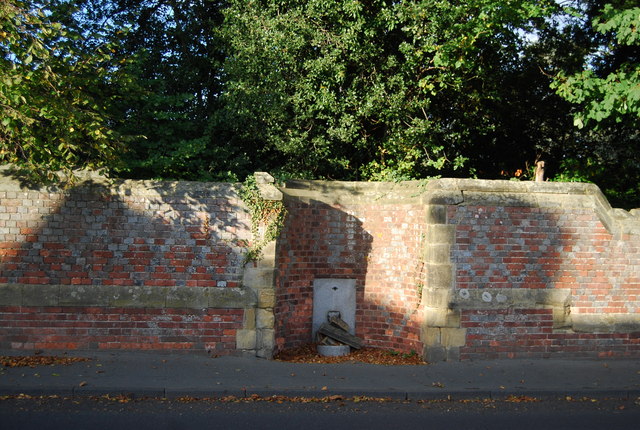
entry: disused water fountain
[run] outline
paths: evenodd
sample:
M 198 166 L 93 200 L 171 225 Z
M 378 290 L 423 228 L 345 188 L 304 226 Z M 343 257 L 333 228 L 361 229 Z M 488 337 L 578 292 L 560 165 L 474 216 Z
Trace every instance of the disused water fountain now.
M 361 349 L 362 341 L 355 336 L 355 316 L 356 308 L 355 279 L 341 279 L 322 278 L 314 280 L 313 310 L 313 319 L 312 328 L 313 340 L 318 342 L 317 350 L 321 356 L 344 356 L 350 353 L 351 348 Z

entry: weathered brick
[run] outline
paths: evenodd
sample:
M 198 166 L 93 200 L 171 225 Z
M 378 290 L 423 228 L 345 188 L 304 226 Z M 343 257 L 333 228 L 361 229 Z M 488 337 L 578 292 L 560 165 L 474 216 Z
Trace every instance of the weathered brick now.
M 435 330 L 458 334 L 467 329 L 466 345 L 443 350 L 445 358 L 542 357 L 554 353 L 592 355 L 599 354 L 638 355 L 640 339 L 629 334 L 638 329 L 633 319 L 640 311 L 639 248 L 633 218 L 619 211 L 610 213 L 594 186 L 578 184 L 538 184 L 483 181 L 443 180 L 430 182 L 426 189 L 408 184 L 311 183 L 299 181 L 284 193 L 289 216 L 278 243 L 256 267 L 261 276 L 243 269 L 243 248 L 237 244 L 251 240 L 247 212 L 230 186 L 214 184 L 130 185 L 105 192 L 79 187 L 61 192 L 23 191 L 10 184 L 0 184 L 0 282 L 13 285 L 21 281 L 25 286 L 20 295 L 5 294 L 8 305 L 20 299 L 24 307 L 6 306 L 6 327 L 22 331 L 3 344 L 23 348 L 39 346 L 149 348 L 209 348 L 219 351 L 236 348 L 236 331 L 248 328 L 243 309 L 214 310 L 213 315 L 194 308 L 204 300 L 191 300 L 199 294 L 171 298 L 171 305 L 191 308 L 188 318 L 177 308 L 161 310 L 101 306 L 81 307 L 92 302 L 87 295 L 58 303 L 58 296 L 38 296 L 37 288 L 49 285 L 106 288 L 134 286 L 160 290 L 174 287 L 231 289 L 253 284 L 257 298 L 232 304 L 274 310 L 276 338 L 268 347 L 294 346 L 310 341 L 313 279 L 320 277 L 356 279 L 356 332 L 371 346 L 404 350 L 422 350 L 422 341 L 432 342 L 424 333 L 424 304 L 439 315 L 456 315 L 455 320 L 434 320 Z M 73 326 L 20 328 L 20 321 L 75 321 Z M 559 289 L 568 290 L 570 299 L 565 302 L 538 300 Z M 480 311 L 456 298 L 464 289 L 481 305 Z M 208 324 L 200 339 L 186 321 L 190 318 Z M 155 319 L 164 333 L 160 336 L 143 333 Z M 207 305 L 232 305 L 219 297 L 207 300 Z M 89 339 L 81 342 L 71 337 L 71 329 Z M 571 328 L 599 332 L 572 334 Z M 232 321 L 238 321 L 238 327 L 222 327 Z M 277 286 L 275 296 L 272 288 L 274 276 Z

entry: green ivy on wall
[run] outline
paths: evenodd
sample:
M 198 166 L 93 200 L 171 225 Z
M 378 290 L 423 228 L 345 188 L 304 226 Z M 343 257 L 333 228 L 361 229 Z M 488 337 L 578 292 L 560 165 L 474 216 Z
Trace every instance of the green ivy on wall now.
M 282 201 L 276 200 L 267 200 L 262 197 L 258 185 L 254 176 L 250 174 L 244 182 L 239 192 L 240 197 L 248 207 L 250 212 L 251 220 L 252 241 L 244 258 L 244 264 L 261 259 L 263 248 L 270 242 L 276 239 L 279 235 L 283 227 L 286 216 L 286 209 Z

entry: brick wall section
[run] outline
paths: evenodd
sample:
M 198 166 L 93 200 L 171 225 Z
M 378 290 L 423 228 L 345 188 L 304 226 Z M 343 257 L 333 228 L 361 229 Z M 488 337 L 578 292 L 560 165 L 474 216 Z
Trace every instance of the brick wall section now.
M 456 279 L 458 288 L 550 288 L 567 288 L 571 290 L 573 311 L 579 313 L 637 313 L 640 294 L 640 262 L 637 257 L 640 252 L 640 246 L 629 234 L 617 240 L 606 229 L 593 210 L 579 209 L 568 211 L 556 208 L 496 207 L 463 206 L 449 208 L 450 222 L 456 225 L 456 243 L 454 249 L 454 258 L 457 266 Z
M 466 331 L 466 340 L 460 349 L 460 359 L 526 357 L 530 358 L 616 356 L 640 356 L 640 250 L 636 219 L 618 211 L 626 228 L 614 225 L 605 226 L 607 209 L 591 205 L 590 199 L 565 197 L 562 204 L 550 196 L 538 196 L 535 203 L 522 196 L 520 200 L 513 196 L 509 206 L 484 199 L 490 204 L 479 204 L 481 199 L 470 197 L 467 204 L 447 205 L 447 221 L 455 227 L 455 238 L 451 255 L 455 268 L 454 299 L 461 308 L 460 328 Z M 483 305 L 472 304 L 460 299 L 472 294 Z M 558 293 L 567 295 L 562 301 L 543 298 Z M 509 297 L 515 293 L 524 299 L 519 303 L 510 302 Z
M 132 183 L 115 189 L 94 185 L 56 192 L 0 190 L 0 269 L 0 283 L 43 284 L 176 286 L 203 287 L 219 286 L 238 287 L 241 281 L 242 241 L 249 240 L 248 220 L 230 186 L 205 184 L 173 188 L 167 185 Z
M 243 266 L 244 245 L 252 239 L 247 211 L 238 198 L 236 185 L 123 181 L 111 185 L 93 179 L 69 190 L 22 188 L 18 182 L 0 175 L 0 344 L 0 348 L 67 348 L 207 349 L 219 354 L 249 353 L 269 358 L 275 348 L 293 347 L 312 341 L 313 283 L 316 278 L 347 278 L 356 280 L 356 333 L 366 345 L 403 351 L 420 350 L 428 360 L 536 357 L 640 356 L 640 210 L 628 212 L 611 208 L 596 186 L 585 184 L 562 184 L 442 179 L 428 182 L 366 183 L 291 181 L 282 190 L 289 215 L 279 240 L 266 248 L 261 261 Z M 263 173 L 261 185 L 276 199 L 282 197 Z
M 608 329 L 597 332 L 576 332 L 554 329 L 553 309 L 504 309 L 500 310 L 470 310 L 462 312 L 462 326 L 466 329 L 467 337 L 466 345 L 461 348 L 460 358 L 464 360 L 473 359 L 538 358 L 584 357 L 588 358 L 603 357 L 638 357 L 640 350 L 640 333 L 637 329 L 629 332 L 612 332 Z
M 612 209 L 595 186 L 583 184 L 516 183 L 501 181 L 437 180 L 425 185 L 421 183 L 385 184 L 330 183 L 318 181 L 295 181 L 283 189 L 290 215 L 278 244 L 276 336 L 280 348 L 295 346 L 311 341 L 314 278 L 356 278 L 357 302 L 356 334 L 368 345 L 405 351 L 422 348 L 428 360 L 454 359 L 631 356 L 640 356 L 640 302 L 638 292 L 640 276 L 640 213 Z
M 394 195 L 394 191 L 375 193 L 379 197 L 359 198 L 353 184 L 338 183 L 335 189 L 329 183 L 291 182 L 283 190 L 288 211 L 286 226 L 278 242 L 278 262 L 276 322 L 276 339 L 280 348 L 295 347 L 312 341 L 313 285 L 314 278 L 347 278 L 356 280 L 356 335 L 362 338 L 366 345 L 405 351 L 421 351 L 422 345 L 419 338 L 420 326 L 418 321 L 420 298 L 424 275 L 422 256 L 424 215 L 424 207 L 408 198 L 407 202 L 388 199 L 388 194 Z
M 577 208 L 571 211 L 555 208 L 459 206 L 449 208 L 449 222 L 456 225 L 456 240 L 454 256 L 457 267 L 457 288 L 546 288 L 552 284 L 555 288 L 571 288 L 574 294 L 581 296 L 585 294 L 584 286 L 610 288 L 609 278 L 614 282 L 628 280 L 639 268 L 629 264 L 630 260 L 620 252 L 621 246 L 631 253 L 637 253 L 637 245 L 620 240 L 614 241 L 612 236 L 598 219 L 593 210 Z M 580 304 L 581 299 L 577 299 L 573 305 L 580 308 L 595 310 L 594 305 L 601 307 L 609 304 L 590 300 Z
M 386 348 L 402 351 L 421 351 L 419 310 L 425 274 L 425 267 L 422 252 L 424 244 L 424 207 L 410 204 L 393 204 L 362 210 L 363 227 L 373 237 L 368 260 L 368 270 L 365 278 L 363 299 L 361 303 L 362 315 L 358 322 L 362 336 L 370 346 Z
M 244 310 L 240 309 L 164 309 L 101 307 L 0 307 L 0 325 L 4 328 L 0 334 L 0 345 L 14 349 L 52 349 L 63 350 L 84 349 L 185 350 L 206 350 L 216 354 L 229 354 L 236 350 L 236 332 L 243 327 Z
M 217 354 L 238 354 L 237 335 L 242 329 L 255 330 L 255 298 L 242 286 L 244 245 L 251 240 L 248 213 L 236 193 L 237 186 L 232 184 L 151 182 L 124 181 L 112 184 L 95 177 L 70 189 L 24 189 L 17 181 L 4 177 L 0 182 L 0 324 L 0 348 L 29 349 L 205 349 Z M 244 348 L 253 347 L 245 341 Z

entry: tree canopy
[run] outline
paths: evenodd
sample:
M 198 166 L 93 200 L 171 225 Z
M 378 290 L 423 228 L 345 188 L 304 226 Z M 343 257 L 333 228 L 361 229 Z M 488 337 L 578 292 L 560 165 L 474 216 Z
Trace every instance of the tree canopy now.
M 0 109 L 0 160 L 21 165 L 41 178 L 52 178 L 52 171 L 101 166 L 120 177 L 204 180 L 239 180 L 255 170 L 266 170 L 280 176 L 356 180 L 393 180 L 451 176 L 529 180 L 534 162 L 545 159 L 551 179 L 592 181 L 600 185 L 615 204 L 627 207 L 640 206 L 639 82 L 640 9 L 632 0 L 478 0 L 456 1 L 432 0 L 77 0 L 0 0 Z
M 640 205 L 640 102 L 640 12 L 636 1 L 621 0 L 616 2 L 585 2 L 577 15 L 582 21 L 570 31 L 574 40 L 585 39 L 581 63 L 577 68 L 561 70 L 555 77 L 551 87 L 563 98 L 572 103 L 573 125 L 581 130 L 573 141 L 574 145 L 563 153 L 563 178 L 596 182 L 614 204 L 625 207 L 636 207 Z
M 52 180 L 56 171 L 69 172 L 73 169 L 111 167 L 117 164 L 121 141 L 109 123 L 106 106 L 114 95 L 113 88 L 119 84 L 118 69 L 112 67 L 111 61 L 117 38 L 91 43 L 91 34 L 83 34 L 75 25 L 63 25 L 62 21 L 69 12 L 66 4 L 51 1 L 52 10 L 37 1 L 1 0 L 0 8 L 0 160 L 13 163 L 25 169 L 29 175 L 37 180 Z
M 568 76 L 563 73 L 559 74 L 554 85 L 559 95 L 571 102 L 584 105 L 575 116 L 575 125 L 580 128 L 591 122 L 599 123 L 607 119 L 612 119 L 619 123 L 627 117 L 638 124 L 640 119 L 640 50 L 640 7 L 625 7 L 617 10 L 612 4 L 606 4 L 599 15 L 593 19 L 593 28 L 602 35 L 610 34 L 610 38 L 600 46 L 592 59 L 593 67 L 589 67 L 585 70 Z M 619 57 L 609 62 L 606 57 Z
M 282 170 L 314 177 L 332 177 L 363 179 L 402 179 L 454 173 L 467 175 L 479 169 L 491 170 L 481 162 L 471 165 L 468 158 L 488 159 L 492 148 L 472 149 L 476 143 L 489 148 L 503 118 L 495 115 L 500 106 L 509 102 L 502 83 L 504 79 L 517 80 L 522 42 L 520 31 L 528 30 L 534 21 L 551 13 L 553 5 L 538 1 L 475 1 L 457 2 L 430 0 L 417 2 L 308 0 L 304 1 L 232 1 L 226 12 L 226 31 L 236 36 L 229 37 L 231 48 L 225 69 L 228 79 L 224 97 L 228 107 L 239 113 L 238 120 L 248 125 L 245 131 L 253 137 L 260 136 L 267 148 L 283 155 Z

